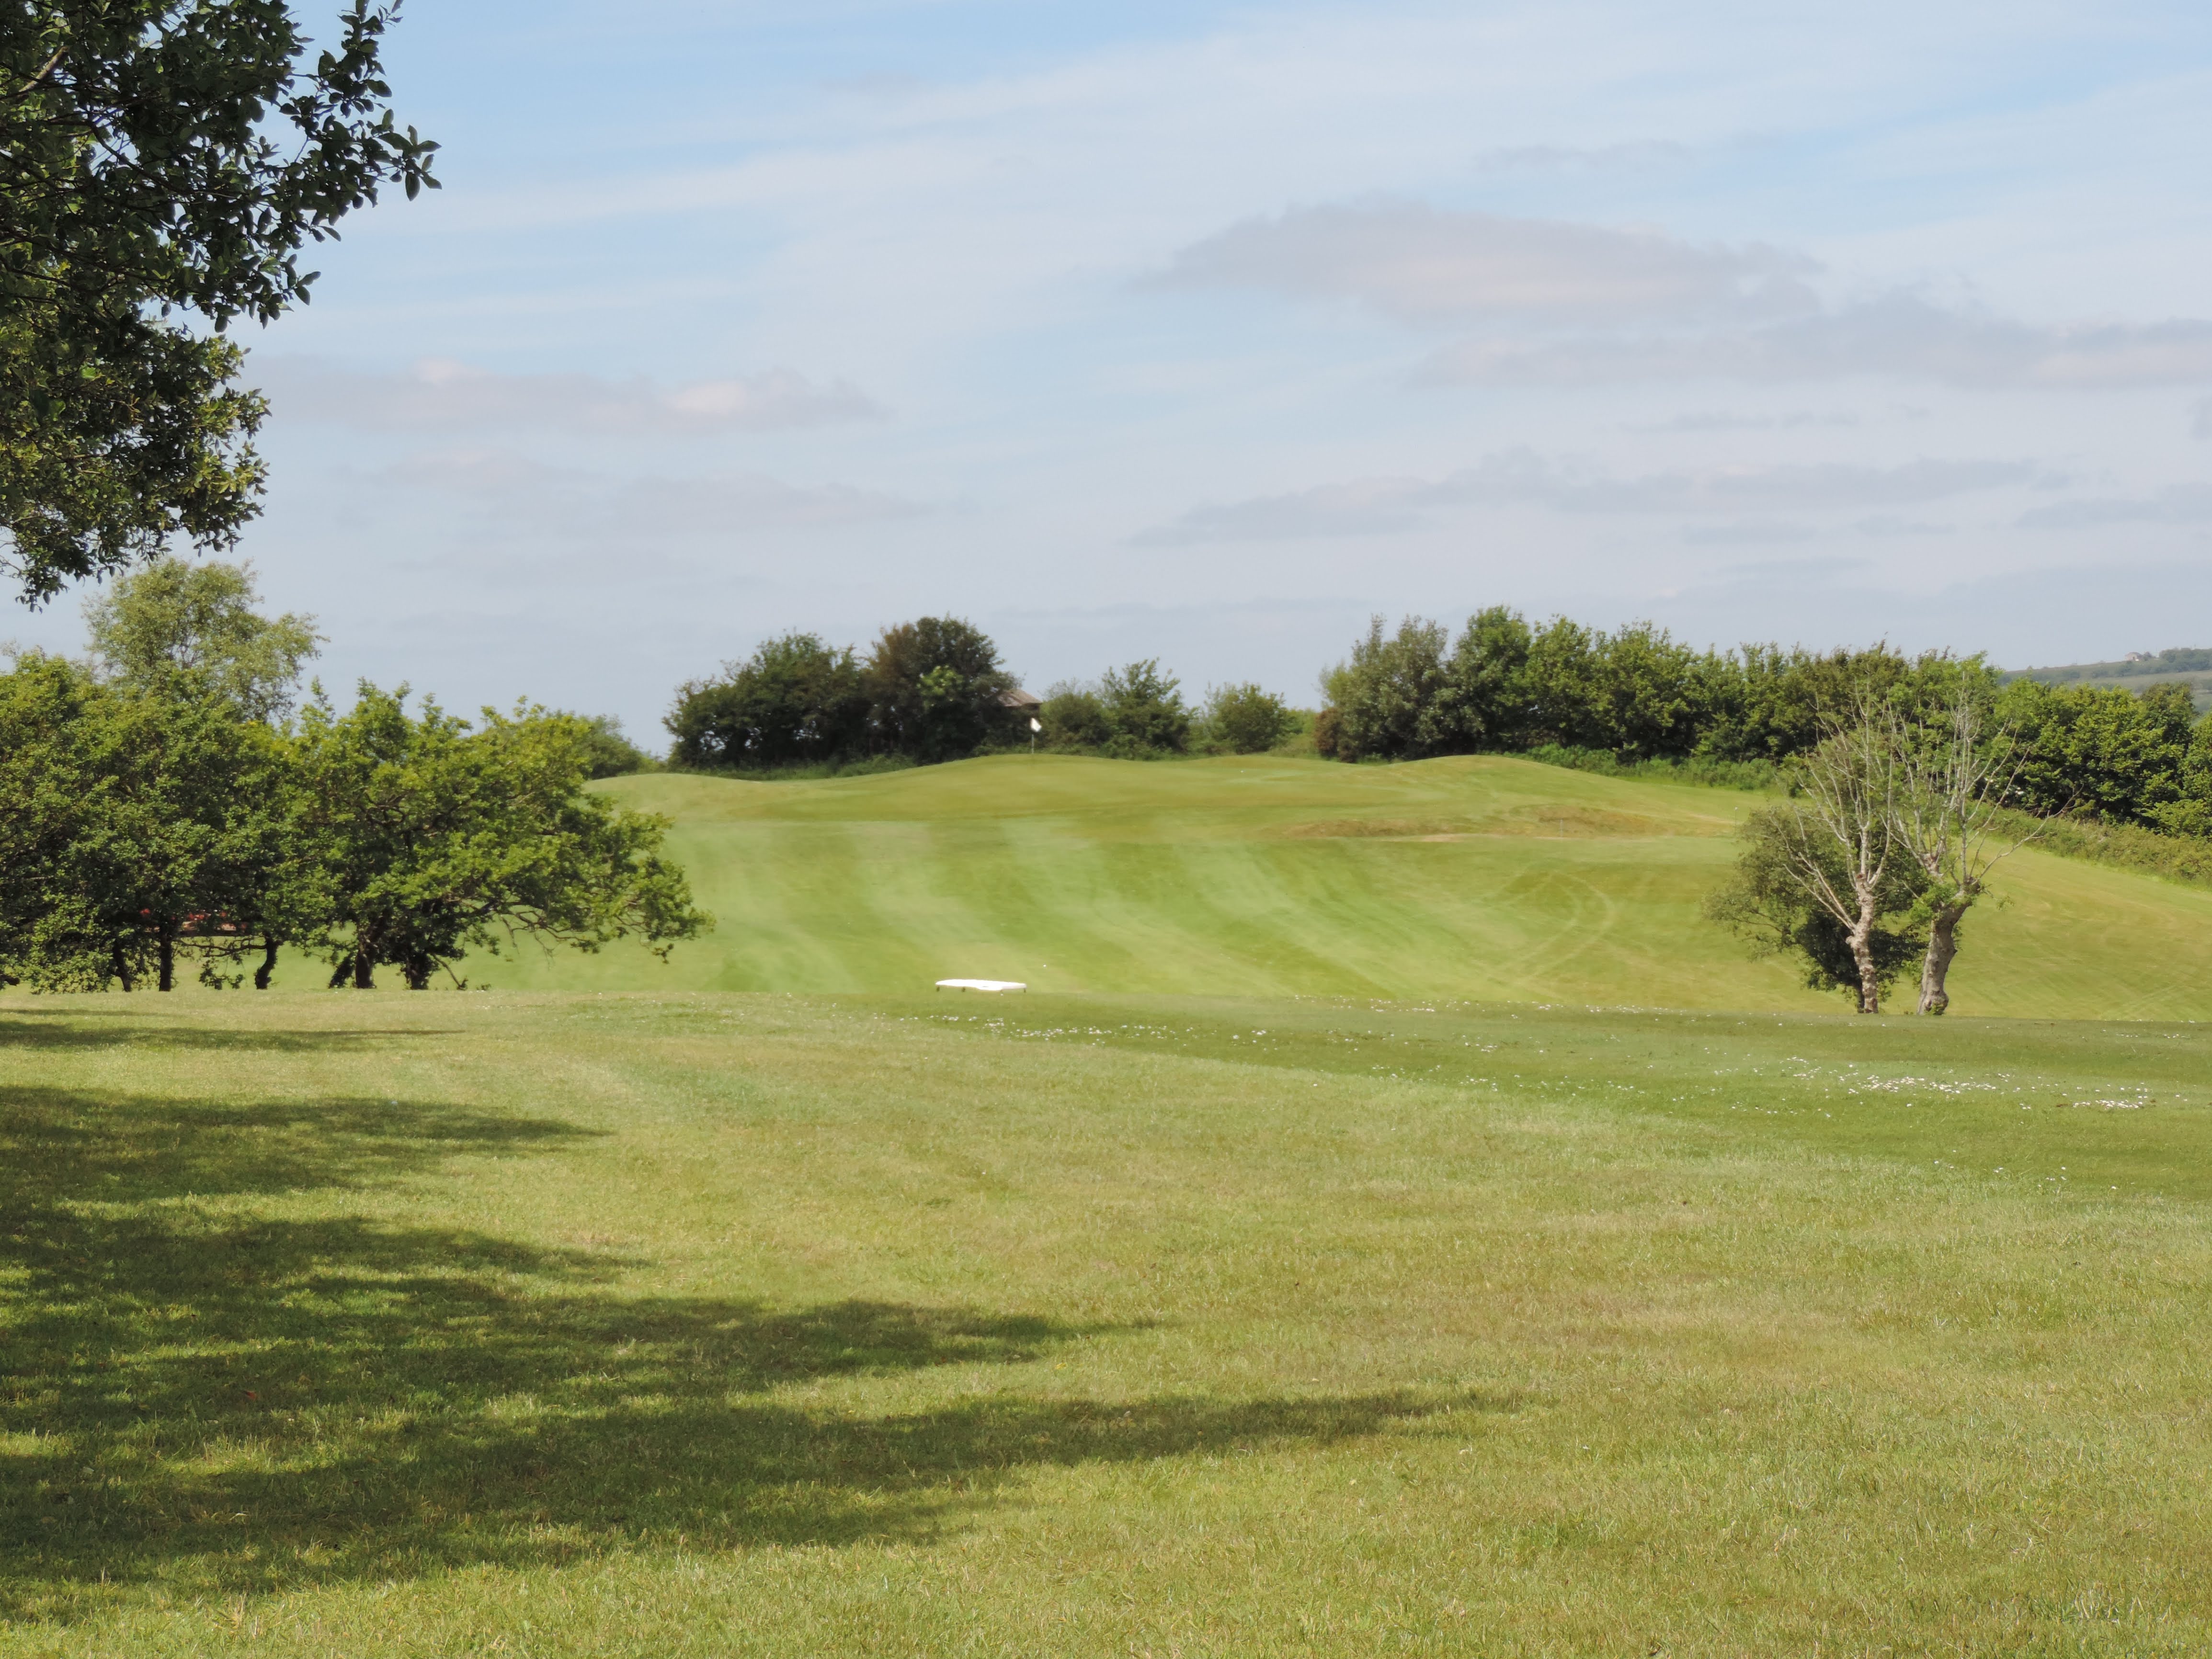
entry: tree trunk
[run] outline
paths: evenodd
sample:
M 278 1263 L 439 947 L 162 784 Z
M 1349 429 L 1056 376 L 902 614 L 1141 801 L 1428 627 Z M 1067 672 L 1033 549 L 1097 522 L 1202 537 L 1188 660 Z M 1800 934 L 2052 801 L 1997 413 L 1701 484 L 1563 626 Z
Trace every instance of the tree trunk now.
M 112 965 L 114 975 L 119 981 L 125 993 L 129 994 L 135 988 L 124 947 L 118 944 L 112 951 Z
M 354 969 L 353 988 L 362 990 L 374 989 L 374 971 L 375 962 L 373 938 L 365 929 L 357 929 L 353 963 Z
M 163 926 L 157 934 L 158 990 L 166 993 L 174 988 L 174 940 L 167 927 Z
M 269 988 L 278 957 L 279 941 L 273 936 L 264 936 L 264 958 L 254 973 L 254 986 L 257 990 L 265 990 Z
M 1955 927 L 1968 906 L 1966 902 L 1954 902 L 1938 909 L 1932 919 L 1929 939 L 1923 963 L 1918 1012 L 1925 1015 L 1942 1015 L 1948 1008 L 1946 981 L 1948 969 L 1957 952 Z
M 1855 879 L 1858 905 L 1858 916 L 1846 934 L 1859 976 L 1859 1005 L 1857 1012 L 1863 1014 L 1880 1014 L 1880 974 L 1871 946 L 1871 937 L 1879 916 L 1876 882 L 1863 873 Z

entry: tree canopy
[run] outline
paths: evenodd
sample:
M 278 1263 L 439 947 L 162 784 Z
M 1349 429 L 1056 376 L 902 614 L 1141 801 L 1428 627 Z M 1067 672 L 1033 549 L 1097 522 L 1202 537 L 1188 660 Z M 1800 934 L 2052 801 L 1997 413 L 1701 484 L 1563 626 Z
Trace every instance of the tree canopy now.
M 366 988 L 386 964 L 416 989 L 469 952 L 497 955 L 526 939 L 592 951 L 617 938 L 640 938 L 659 954 L 713 923 L 693 906 L 684 874 L 662 855 L 665 820 L 623 810 L 586 782 L 650 763 L 619 737 L 618 723 L 525 707 L 471 724 L 365 684 L 353 708 L 341 714 L 319 689 L 296 720 L 287 719 L 300 665 L 317 641 L 311 618 L 258 615 L 249 570 L 163 562 L 127 578 L 86 608 L 98 653 L 94 665 L 28 652 L 0 677 L 0 981 L 46 989 L 169 988 L 192 962 L 209 985 L 242 984 L 250 958 L 257 988 L 267 988 L 284 945 L 319 951 L 338 969 L 333 981 Z
M 991 744 L 1015 740 L 1020 718 L 1004 699 L 1014 684 L 989 636 L 962 619 L 927 617 L 884 629 L 865 659 L 811 633 L 793 632 L 764 641 L 744 660 L 726 663 L 718 676 L 684 683 L 665 723 L 675 739 L 673 759 L 680 765 L 771 770 L 890 757 L 927 764 L 967 757 Z
M 355 0 L 319 50 L 283 0 L 0 0 L 0 529 L 9 543 L 4 563 L 28 601 L 46 599 L 71 580 L 117 571 L 160 553 L 178 536 L 203 549 L 228 547 L 257 509 L 264 469 L 250 442 L 265 411 L 258 395 L 234 385 L 243 355 L 222 333 L 240 315 L 266 323 L 307 297 L 317 274 L 301 264 L 307 244 L 335 237 L 338 221 L 395 182 L 410 196 L 437 184 L 429 169 L 434 144 L 395 123 L 381 64 L 382 40 L 399 7 Z
M 683 872 L 660 855 L 667 820 L 618 808 L 605 796 L 585 791 L 593 751 L 589 722 L 526 707 L 505 715 L 486 709 L 481 730 L 428 702 L 410 715 L 404 690 L 388 693 L 364 681 L 353 709 L 341 715 L 320 696 L 303 708 L 295 744 L 296 799 L 290 830 L 304 852 L 299 884 L 313 921 L 304 939 L 333 963 L 332 983 L 368 988 L 380 965 L 396 965 L 410 988 L 421 989 L 468 951 L 497 955 L 526 939 L 593 951 L 611 939 L 639 936 L 659 955 L 712 924 L 694 905 Z
M 143 686 L 177 672 L 196 674 L 228 699 L 248 721 L 276 721 L 291 711 L 304 664 L 319 652 L 314 617 L 289 613 L 271 619 L 259 614 L 252 568 L 213 562 L 198 564 L 165 556 L 137 572 L 118 577 L 106 592 L 92 598 L 84 607 L 88 641 L 104 677 Z
M 41 988 L 173 987 L 179 958 L 198 957 L 204 967 L 238 952 L 266 926 L 282 852 L 283 742 L 269 726 L 240 720 L 230 698 L 204 674 L 180 670 L 153 684 L 101 685 L 75 664 L 36 655 L 0 678 L 0 818 L 15 821 L 0 854 L 0 881 L 13 920 L 0 922 L 0 958 Z

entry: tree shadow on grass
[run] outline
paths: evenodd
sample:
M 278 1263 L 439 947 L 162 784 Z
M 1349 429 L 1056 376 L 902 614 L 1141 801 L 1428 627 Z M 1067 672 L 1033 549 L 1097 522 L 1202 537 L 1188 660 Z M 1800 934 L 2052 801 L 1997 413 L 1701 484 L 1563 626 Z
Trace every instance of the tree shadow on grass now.
M 129 1048 L 295 1053 L 340 1051 L 370 1047 L 387 1047 L 398 1040 L 462 1036 L 462 1029 L 395 1025 L 388 1028 L 220 1029 L 185 1022 L 180 1017 L 139 1009 L 39 1009 L 17 1006 L 0 1009 L 0 1053 L 10 1048 L 34 1050 Z M 104 1019 L 118 1022 L 105 1025 L 89 1023 Z
M 854 1301 L 786 1311 L 747 1300 L 623 1294 L 618 1260 L 453 1230 L 241 1213 L 240 1195 L 394 1177 L 461 1152 L 552 1150 L 579 1133 L 565 1126 L 426 1105 L 335 1101 L 214 1109 L 13 1088 L 0 1101 L 0 1619 L 64 1619 L 150 1579 L 174 1595 L 242 1595 L 340 1580 L 399 1578 L 465 1564 L 544 1565 L 641 1544 L 708 1548 L 926 1538 L 1031 1468 L 1341 1440 L 1437 1408 L 1407 1395 L 1314 1400 L 1165 1397 L 1116 1404 L 999 1391 L 928 1408 L 879 1413 L 792 1395 L 792 1383 L 1029 1362 L 1100 1329 L 1035 1317 Z

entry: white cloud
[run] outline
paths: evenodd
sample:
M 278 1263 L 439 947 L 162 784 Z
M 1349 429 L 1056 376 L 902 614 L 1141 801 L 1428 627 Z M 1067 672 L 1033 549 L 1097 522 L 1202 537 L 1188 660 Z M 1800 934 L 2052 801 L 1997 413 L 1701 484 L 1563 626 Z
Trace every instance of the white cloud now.
M 1804 279 L 1817 268 L 1805 258 L 1764 246 L 1698 246 L 1654 233 L 1437 210 L 1413 202 L 1381 200 L 1357 204 L 1306 208 L 1239 224 L 1185 249 L 1146 286 L 1166 288 L 1258 288 L 1310 297 L 1355 300 L 1402 321 L 1425 325 L 1483 320 L 1601 325 L 1785 315 L 1811 312 L 1819 301 Z
M 1469 505 L 1534 506 L 1574 513 L 1723 515 L 1752 512 L 1845 510 L 1917 503 L 2008 487 L 2048 485 L 2056 480 L 2043 469 L 2024 462 L 1921 460 L 1888 467 L 1836 464 L 1806 464 L 1675 470 L 1621 477 L 1554 462 L 1522 450 L 1496 454 L 1438 480 L 1389 477 L 1358 480 L 1234 503 L 1202 506 L 1134 538 L 1139 545 L 1176 545 L 1209 542 L 1296 539 L 1394 533 L 1419 528 L 1437 510 Z
M 376 430 L 547 428 L 592 434 L 670 433 L 783 429 L 869 419 L 884 413 L 868 396 L 843 380 L 818 382 L 788 369 L 663 387 L 641 376 L 619 381 L 576 374 L 507 374 L 442 358 L 423 358 L 402 374 L 359 373 L 314 359 L 278 357 L 255 364 L 255 374 L 280 416 Z
M 845 484 L 796 485 L 758 474 L 726 471 L 692 477 L 612 478 L 582 470 L 558 468 L 501 450 L 459 449 L 416 454 L 381 470 L 376 476 L 382 485 L 437 491 L 467 500 L 501 524 L 543 533 L 599 538 L 641 535 L 702 536 L 774 528 L 831 526 L 912 518 L 930 511 L 925 504 Z
M 2212 382 L 2212 321 L 2183 318 L 2148 324 L 2033 325 L 1937 301 L 1905 288 L 1839 303 L 1825 301 L 1814 284 L 1822 267 L 1807 256 L 1763 243 L 1701 245 L 1656 232 L 1451 210 L 1395 199 L 1298 209 L 1240 223 L 1185 248 L 1148 288 L 1237 288 L 1356 302 L 1411 326 L 1481 331 L 1433 355 L 1418 374 L 1422 383 L 1569 386 L 1699 379 L 1787 383 L 1871 374 L 1979 388 L 2087 389 Z

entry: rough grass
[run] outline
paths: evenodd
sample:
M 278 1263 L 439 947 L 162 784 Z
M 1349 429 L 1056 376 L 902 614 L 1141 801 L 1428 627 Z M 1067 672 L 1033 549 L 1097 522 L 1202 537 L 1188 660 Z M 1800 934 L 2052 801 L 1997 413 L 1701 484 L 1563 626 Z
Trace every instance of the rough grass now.
M 1761 797 L 1680 784 L 1603 777 L 1500 756 L 1357 768 L 1264 756 L 1150 766 L 1050 756 L 1001 757 L 875 777 L 770 784 L 661 775 L 611 784 L 623 801 L 672 816 L 672 847 L 721 927 L 663 967 L 636 948 L 468 964 L 466 975 L 504 988 L 783 990 L 898 994 L 953 975 L 1010 978 L 1059 992 L 1464 997 L 1811 1012 L 1842 1002 L 1807 989 L 1788 963 L 1755 960 L 1698 909 L 1734 857 L 1733 829 Z M 1953 981 L 1955 1010 L 1969 1015 L 2212 1018 L 2212 893 L 2030 848 L 1999 867 L 1996 898 L 1971 916 Z
M 2201 1654 L 2212 1642 L 2212 1506 L 2208 1501 L 2212 1030 L 2184 1025 L 1887 1021 L 1343 1002 L 383 994 L 0 1001 L 0 1654 Z

